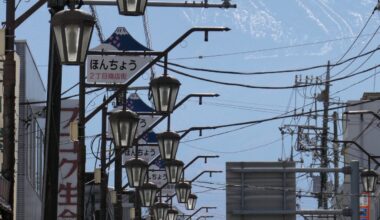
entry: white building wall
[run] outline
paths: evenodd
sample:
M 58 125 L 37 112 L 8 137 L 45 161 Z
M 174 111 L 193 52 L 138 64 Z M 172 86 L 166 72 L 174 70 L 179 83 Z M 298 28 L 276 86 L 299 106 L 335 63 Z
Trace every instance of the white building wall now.
M 343 139 L 349 141 L 354 141 L 364 148 L 368 152 L 371 154 L 380 156 L 380 120 L 370 114 L 359 115 L 345 114 L 343 117 Z M 375 100 L 380 98 L 380 93 L 364 93 L 362 100 L 348 101 L 347 104 L 346 112 L 360 110 L 369 110 L 374 112 L 380 114 L 380 100 Z M 348 165 L 351 160 L 358 160 L 361 168 L 366 169 L 368 168 L 368 157 L 354 145 L 347 144 L 343 152 L 344 158 L 344 164 Z M 343 191 L 343 195 L 339 198 L 340 204 L 342 207 L 350 205 L 349 194 L 350 196 L 350 176 L 346 175 L 344 179 Z M 377 220 L 379 216 L 379 192 L 370 197 L 371 205 L 370 219 Z M 380 170 L 372 161 L 371 168 L 375 169 L 376 168 L 379 173 Z

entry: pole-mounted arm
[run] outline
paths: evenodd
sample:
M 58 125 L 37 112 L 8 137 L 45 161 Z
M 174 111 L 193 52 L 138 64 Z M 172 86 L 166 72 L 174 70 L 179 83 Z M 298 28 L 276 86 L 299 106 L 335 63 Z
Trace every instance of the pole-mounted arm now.
M 359 114 L 361 115 L 366 114 L 370 114 L 377 118 L 379 121 L 380 119 L 380 115 L 373 111 L 369 110 L 354 110 L 345 112 L 343 113 L 345 114 L 355 115 Z
M 190 166 L 192 164 L 198 159 L 203 158 L 205 159 L 205 163 L 207 163 L 207 159 L 210 158 L 219 158 L 219 156 L 218 155 L 214 155 L 208 156 L 201 155 L 196 157 L 185 166 L 183 170 L 184 170 Z M 162 191 L 163 188 L 169 184 L 169 182 L 167 182 L 159 188 L 159 191 Z M 147 165 L 149 166 L 153 164 L 154 162 L 154 160 L 153 160 Z M 206 172 L 219 172 L 219 171 L 203 171 Z M 124 188 L 126 188 L 128 185 L 128 183 L 127 183 Z M 202 172 L 199 176 L 203 174 Z M 220 171 L 220 173 L 221 172 L 223 171 Z M 211 176 L 211 173 L 210 174 Z
M 221 173 L 224 171 L 212 170 L 207 170 L 203 171 L 191 180 L 190 182 L 194 182 L 196 180 L 201 176 L 206 173 L 209 173 L 210 177 L 212 177 L 212 174 L 215 173 Z
M 198 156 L 196 157 L 187 164 L 184 168 L 185 169 L 195 162 L 196 160 L 200 159 L 204 159 L 204 163 L 207 163 L 207 159 L 212 158 L 219 158 L 219 155 L 205 155 L 207 156 L 200 155 L 202 156 Z
M 201 216 L 196 219 L 197 220 L 201 220 L 202 218 L 205 219 L 209 218 L 213 218 L 215 216 L 208 215 L 206 216 Z
M 356 142 L 354 141 L 344 140 L 338 141 L 340 140 L 335 140 L 331 142 L 336 143 L 352 144 L 356 146 L 360 150 L 367 155 L 369 159 L 370 159 L 375 163 L 376 163 L 377 166 L 380 166 L 380 164 L 378 160 L 375 158 L 380 158 L 380 156 L 376 156 L 372 155 L 367 151 L 360 145 Z
M 186 220 L 190 220 L 191 218 L 192 217 L 202 210 L 203 209 L 207 210 L 206 211 L 207 213 L 209 209 L 216 209 L 216 207 L 200 207 L 200 208 L 187 218 Z

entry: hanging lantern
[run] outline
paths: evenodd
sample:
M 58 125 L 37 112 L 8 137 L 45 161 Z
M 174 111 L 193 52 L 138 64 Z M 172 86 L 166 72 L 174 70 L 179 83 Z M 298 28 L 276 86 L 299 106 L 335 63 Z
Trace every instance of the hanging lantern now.
M 168 183 L 176 183 L 180 181 L 182 173 L 184 168 L 184 164 L 182 161 L 176 160 L 165 160 L 165 167 L 167 178 Z
M 197 197 L 195 194 L 190 194 L 188 198 L 188 200 L 186 204 L 186 209 L 189 210 L 194 210 L 196 205 Z
M 136 133 L 139 121 L 139 117 L 135 112 L 128 110 L 118 110 L 114 112 L 111 112 L 109 118 L 111 126 L 111 129 L 114 140 L 115 145 L 119 148 L 126 147 L 130 147 L 134 144 L 133 143 Z
M 95 18 L 90 14 L 78 9 L 67 9 L 59 12 L 54 15 L 51 20 L 51 24 L 53 28 L 55 39 L 57 46 L 60 58 L 62 64 L 72 65 L 76 65 L 84 63 L 89 46 L 89 43 L 91 39 L 94 23 L 95 25 Z
M 167 75 L 162 75 L 162 76 L 152 79 L 150 83 L 150 87 L 152 91 L 155 110 L 160 113 L 170 113 L 173 111 L 176 101 L 180 85 L 181 85 L 179 81 L 176 79 Z
M 180 140 L 180 135 L 174 132 L 168 131 L 166 132 L 165 132 L 157 134 L 157 142 L 158 140 L 160 154 L 162 159 L 167 160 L 172 160 L 176 158 L 176 156 Z
M 117 0 L 118 7 L 119 11 L 119 14 L 124 15 L 131 16 L 135 16 L 144 15 L 145 9 L 147 4 L 147 0 Z
M 154 214 L 155 220 L 167 220 L 167 217 L 169 206 L 168 204 L 159 202 L 160 203 L 156 203 L 152 208 L 153 208 L 153 212 Z
M 139 189 L 139 193 L 141 201 L 142 206 L 145 207 L 149 207 L 153 206 L 154 202 L 155 202 L 156 194 L 158 190 L 158 188 L 155 183 L 147 182 L 149 183 L 144 183 Z
M 175 188 L 177 197 L 178 203 L 187 203 L 191 190 L 191 185 L 187 182 L 183 181 L 176 184 Z
M 167 219 L 165 220 L 177 220 L 178 212 L 178 211 L 172 208 L 168 210 L 167 215 Z
M 126 161 L 125 164 L 127 172 L 128 180 L 130 187 L 139 187 L 143 185 L 147 170 L 148 170 L 148 163 L 141 159 L 133 159 Z
M 368 192 L 372 193 L 376 191 L 376 187 L 378 178 L 378 174 L 373 170 L 364 170 L 363 172 L 362 170 L 361 177 L 363 186 L 363 190 L 364 192 Z

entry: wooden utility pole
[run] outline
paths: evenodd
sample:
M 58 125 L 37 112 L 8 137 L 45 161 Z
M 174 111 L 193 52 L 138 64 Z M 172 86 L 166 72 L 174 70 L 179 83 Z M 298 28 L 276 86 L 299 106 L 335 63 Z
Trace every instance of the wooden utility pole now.
M 13 208 L 14 196 L 15 168 L 15 86 L 16 64 L 14 59 L 15 27 L 15 0 L 6 0 L 6 17 L 5 40 L 5 51 L 4 74 L 3 78 L 4 94 L 4 107 L 3 118 L 4 126 L 3 133 L 4 148 L 3 155 L 4 155 L 1 173 L 10 184 L 9 196 L 8 200 L 12 210 L 11 212 L 6 214 L 4 219 L 9 220 L 13 219 L 14 215 L 14 206 Z
M 337 141 L 338 139 L 338 114 L 339 113 L 335 112 L 333 114 L 333 122 L 334 126 L 333 127 L 334 141 Z M 339 166 L 339 144 L 335 142 L 334 142 L 333 146 L 334 154 L 334 168 L 338 168 Z M 334 191 L 335 199 L 337 199 L 338 190 L 339 186 L 339 173 L 335 172 L 337 173 L 334 173 Z M 334 216 L 334 219 L 336 219 L 336 216 Z
M 50 32 L 49 61 L 48 74 L 47 107 L 45 133 L 45 161 L 43 198 L 44 203 L 43 210 L 43 219 L 53 219 L 57 218 L 57 209 L 58 187 L 59 154 L 60 132 L 61 97 L 62 66 L 61 66 L 57 49 L 54 40 L 53 31 L 51 27 Z M 51 11 L 53 17 L 55 12 Z
M 101 191 L 100 195 L 101 199 L 100 206 L 100 219 L 106 219 L 107 213 L 107 200 L 108 184 L 108 180 L 106 172 L 106 147 L 107 141 L 106 130 L 107 110 L 107 106 L 105 106 L 102 111 L 102 131 L 101 136 L 102 134 L 101 145 Z M 104 99 L 102 100 L 105 100 L 105 96 Z
M 329 113 L 330 81 L 330 61 L 328 61 L 327 68 L 325 83 L 325 89 L 322 93 L 323 97 L 323 104 L 324 108 L 323 115 L 323 120 L 321 144 L 321 167 L 323 168 L 327 168 L 329 163 L 327 151 L 328 151 L 328 121 Z M 327 189 L 327 174 L 325 173 L 320 173 L 321 179 L 321 187 L 320 194 L 318 200 L 318 207 L 326 209 L 328 209 L 328 198 L 326 193 Z

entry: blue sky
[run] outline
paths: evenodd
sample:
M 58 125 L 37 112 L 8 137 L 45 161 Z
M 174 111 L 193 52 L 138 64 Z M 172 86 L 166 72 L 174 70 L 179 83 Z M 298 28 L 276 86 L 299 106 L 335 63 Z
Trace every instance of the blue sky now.
M 353 41 L 369 17 L 377 1 L 373 0 L 317 0 L 313 1 L 297 0 L 234 0 L 238 9 L 219 9 L 148 8 L 149 28 L 153 50 L 163 50 L 185 31 L 194 26 L 227 26 L 233 30 L 226 33 L 210 33 L 208 42 L 203 42 L 203 35 L 199 33 L 193 34 L 169 55 L 170 62 L 196 67 L 247 72 L 291 69 L 326 64 L 329 59 L 333 64 L 341 57 Z M 189 78 L 168 72 L 180 80 L 182 84 L 180 98 L 190 93 L 207 92 L 215 92 L 221 95 L 217 98 L 205 99 L 202 106 L 197 105 L 197 100 L 189 101 L 172 115 L 173 130 L 180 130 L 195 126 L 215 125 L 254 120 L 272 117 L 312 102 L 309 97 L 320 92 L 321 88 L 316 86 L 306 89 L 271 90 L 253 89 L 214 84 Z M 199 154 L 218 154 L 222 158 L 210 160 L 208 164 L 197 163 L 186 174 L 188 178 L 193 178 L 203 168 L 225 170 L 225 161 L 275 161 L 290 154 L 290 149 L 295 140 L 288 136 L 282 142 L 278 127 L 284 124 L 302 123 L 305 119 L 286 119 L 260 124 L 226 134 L 194 141 L 199 136 L 196 132 L 187 136 L 185 140 L 192 141 L 181 144 L 178 157 L 186 163 Z M 49 16 L 48 9 L 44 6 L 16 30 L 16 39 L 26 39 L 45 82 L 46 78 L 48 52 Z M 145 39 L 142 18 L 118 16 L 117 7 L 97 7 L 100 23 L 106 38 L 119 26 L 124 26 L 137 39 L 145 45 Z M 257 76 L 226 75 L 183 70 L 187 73 L 206 78 L 222 81 L 264 86 L 293 86 L 296 73 L 288 73 Z M 363 92 L 378 91 L 380 83 L 374 70 L 345 80 L 333 82 L 332 94 L 360 80 L 368 79 L 348 89 L 333 95 L 334 101 L 346 101 L 360 98 Z M 199 207 L 206 204 L 218 206 L 218 210 L 210 213 L 220 219 L 225 219 L 225 191 L 219 190 L 199 194 Z M 345 58 L 353 57 L 359 53 L 373 35 L 380 22 L 379 12 L 376 12 L 358 40 Z M 359 70 L 363 70 L 375 65 L 379 56 L 375 53 L 367 62 L 365 58 L 358 59 L 343 72 L 339 73 L 342 67 L 332 68 L 332 75 L 344 76 L 352 72 L 363 63 Z M 78 82 L 77 67 L 65 67 L 63 90 Z M 98 133 L 99 121 L 97 116 L 87 127 L 87 135 Z M 203 177 L 201 181 L 210 181 L 223 185 L 225 181 L 225 174 L 216 174 L 213 178 Z M 302 72 L 303 80 L 306 75 L 315 77 L 324 74 L 325 68 Z M 20 1 L 17 15 L 31 6 L 35 1 Z M 301 208 L 316 208 L 316 203 L 306 200 L 300 200 Z M 103 95 L 99 92 L 97 97 L 87 106 L 91 109 L 100 103 Z M 380 44 L 376 34 L 365 51 L 373 49 Z M 135 85 L 148 85 L 150 73 L 146 73 Z M 5 13 L 5 0 L 0 5 L 0 20 L 4 21 Z M 202 135 L 207 136 L 230 130 L 230 128 L 224 130 L 204 131 Z M 95 32 L 91 44 L 92 48 L 100 43 Z M 93 170 L 93 160 L 88 156 L 87 170 Z M 302 179 L 300 186 L 308 188 L 309 179 Z M 302 156 L 307 161 L 311 162 L 311 154 Z M 155 130 L 164 131 L 165 123 Z M 204 188 L 196 187 L 195 192 L 204 191 Z M 156 74 L 160 74 L 162 69 L 155 67 Z M 141 97 L 146 98 L 145 92 L 140 92 Z M 84 11 L 89 9 L 83 5 Z M 87 99 L 92 100 L 94 94 Z M 297 160 L 302 155 L 298 153 Z M 201 56 L 205 58 L 191 58 Z M 308 111 L 309 106 L 303 110 Z

